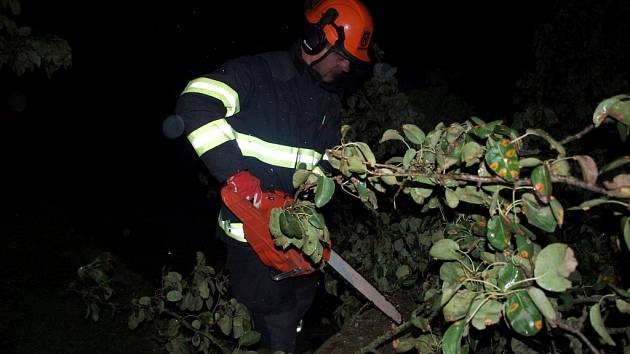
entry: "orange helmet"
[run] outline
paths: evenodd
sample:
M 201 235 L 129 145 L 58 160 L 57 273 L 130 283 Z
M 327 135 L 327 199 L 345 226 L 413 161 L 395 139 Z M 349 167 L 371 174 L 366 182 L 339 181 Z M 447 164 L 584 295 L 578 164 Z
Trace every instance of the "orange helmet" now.
M 336 50 L 349 59 L 355 61 L 369 62 L 368 49 L 371 41 L 373 30 L 373 20 L 367 8 L 358 0 L 323 0 L 315 1 L 313 6 L 306 9 L 306 18 L 310 26 L 302 42 L 302 46 L 307 53 L 314 54 L 319 52 L 328 44 L 332 45 Z

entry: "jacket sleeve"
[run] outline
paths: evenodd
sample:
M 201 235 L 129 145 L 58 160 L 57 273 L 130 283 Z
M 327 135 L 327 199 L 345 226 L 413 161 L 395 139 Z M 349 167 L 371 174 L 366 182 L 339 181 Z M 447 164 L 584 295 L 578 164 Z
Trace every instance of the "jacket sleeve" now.
M 253 86 L 253 77 L 250 67 L 244 59 L 237 59 L 226 63 L 210 74 L 190 81 L 177 101 L 175 111 L 184 121 L 187 138 L 212 175 L 221 183 L 234 174 L 244 169 L 243 157 L 236 141 L 235 133 L 229 123 L 231 117 L 238 116 L 242 106 L 247 104 L 247 100 Z

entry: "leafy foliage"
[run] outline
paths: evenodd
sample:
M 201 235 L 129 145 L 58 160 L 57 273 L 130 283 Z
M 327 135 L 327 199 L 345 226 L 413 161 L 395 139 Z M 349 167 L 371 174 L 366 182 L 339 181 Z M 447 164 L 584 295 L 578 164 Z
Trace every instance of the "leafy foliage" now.
M 31 27 L 18 25 L 12 18 L 21 13 L 21 6 L 19 0 L 0 0 L 0 69 L 8 65 L 16 76 L 21 76 L 28 72 L 42 67 L 47 76 L 51 77 L 58 69 L 71 67 L 72 61 L 71 48 L 66 40 L 53 35 L 34 35 Z
M 578 263 L 573 250 L 567 244 L 556 242 L 541 245 L 538 240 L 544 240 L 564 224 L 564 206 L 554 194 L 554 184 L 566 184 L 603 195 L 596 203 L 612 203 L 628 209 L 630 202 L 625 174 L 619 174 L 610 182 L 599 185 L 596 160 L 587 155 L 568 156 L 565 146 L 543 129 L 527 129 L 524 135 L 496 120 L 488 123 L 477 117 L 447 126 L 440 123 L 427 133 L 413 124 L 402 124 L 400 129 L 386 129 L 379 142 L 394 141 L 402 146 L 401 153 L 380 163 L 366 143 L 347 141 L 345 135 L 340 145 L 327 151 L 327 158 L 338 174 L 323 176 L 304 170 L 298 172 L 294 182 L 313 182 L 301 185 L 302 190 L 314 190 L 317 199 L 329 201 L 335 190 L 329 187 L 331 181 L 335 181 L 341 191 L 353 196 L 373 211 L 379 207 L 376 192 L 387 193 L 393 189 L 393 203 L 406 194 L 425 212 L 439 208 L 446 225 L 445 231 L 424 238 L 432 244 L 428 254 L 441 262 L 438 283 L 425 282 L 422 286 L 438 290 L 425 292 L 420 308 L 430 307 L 443 313 L 445 324 L 441 349 L 446 353 L 459 353 L 462 349 L 461 339 L 470 335 L 470 325 L 477 330 L 484 330 L 503 319 L 510 330 L 524 337 L 536 336 L 546 325 L 553 327 L 564 326 L 558 314 L 558 293 L 567 292 L 572 286 L 571 276 L 575 271 Z M 412 286 L 419 277 L 408 263 L 394 263 L 402 259 L 397 253 L 405 250 L 406 242 L 402 241 L 388 257 L 378 260 L 381 265 L 392 259 L 392 267 L 399 278 L 408 278 Z M 523 157 L 522 146 L 525 139 L 542 139 L 550 149 L 533 156 Z M 614 345 L 598 320 L 599 309 L 592 309 L 590 318 L 596 331 L 606 343 Z M 606 100 L 618 110 L 598 109 L 597 117 L 608 111 L 613 119 L 624 102 L 618 95 L 616 101 Z M 564 165 L 570 165 L 569 161 L 576 161 L 582 177 L 574 177 Z M 379 248 L 387 247 L 388 236 L 379 234 Z M 393 291 L 388 282 L 377 282 L 384 291 Z M 405 338 L 407 344 L 415 337 L 417 345 L 424 340 L 414 336 Z M 610 297 L 620 300 L 625 295 L 609 294 L 602 298 Z M 365 271 L 366 266 L 359 261 L 359 268 Z M 628 219 L 622 220 L 624 230 Z M 293 235 L 297 240 L 305 236 Z
M 143 323 L 153 323 L 168 353 L 210 353 L 218 349 L 223 353 L 238 353 L 245 352 L 243 348 L 256 344 L 260 338 L 260 334 L 254 330 L 250 314 L 246 307 L 235 300 L 226 298 L 228 281 L 226 276 L 216 273 L 212 267 L 206 265 L 204 253 L 197 252 L 196 263 L 191 274 L 185 278 L 179 273 L 172 271 L 164 271 L 162 277 L 162 285 L 154 295 L 133 298 L 130 305 L 124 305 L 110 301 L 116 292 L 112 277 L 116 265 L 111 254 L 105 252 L 87 265 L 80 267 L 78 271 L 79 280 L 70 284 L 69 290 L 80 295 L 87 307 L 86 318 L 91 316 L 94 322 L 98 321 L 103 306 L 111 308 L 114 314 L 120 310 L 129 310 L 128 325 L 130 330 L 134 330 Z

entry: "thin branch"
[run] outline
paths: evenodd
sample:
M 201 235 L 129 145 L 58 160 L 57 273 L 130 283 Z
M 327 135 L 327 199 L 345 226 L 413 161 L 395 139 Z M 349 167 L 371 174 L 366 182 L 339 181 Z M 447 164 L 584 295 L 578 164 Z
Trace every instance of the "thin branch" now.
M 558 327 L 580 338 L 591 350 L 594 354 L 603 354 L 603 352 L 598 350 L 588 339 L 585 335 L 578 330 L 568 325 L 561 322 L 557 322 L 557 327 Z
M 591 124 L 579 132 L 573 135 L 568 136 L 561 141 L 559 143 L 563 145 L 575 140 L 577 140 L 581 138 L 588 133 L 594 129 L 595 129 L 595 126 Z
M 365 346 L 355 353 L 356 354 L 374 353 L 377 348 L 384 343 L 392 338 L 408 329 L 412 326 L 412 321 L 410 320 L 405 322 L 399 326 L 391 330 L 384 333 Z
M 602 194 L 607 195 L 608 191 L 604 188 L 592 183 L 589 183 L 574 177 L 566 176 L 560 176 L 552 173 L 551 178 L 552 182 L 559 182 L 579 187 L 593 192 Z

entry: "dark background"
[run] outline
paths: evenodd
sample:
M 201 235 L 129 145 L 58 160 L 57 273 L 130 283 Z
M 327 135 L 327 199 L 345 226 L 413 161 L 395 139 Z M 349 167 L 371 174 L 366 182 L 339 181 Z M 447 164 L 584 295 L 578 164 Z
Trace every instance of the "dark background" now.
M 0 310 L 0 333 L 7 333 L 0 347 L 15 352 L 54 352 L 65 338 L 79 341 L 75 346 L 58 352 L 99 352 L 85 349 L 88 341 L 74 338 L 68 333 L 92 334 L 107 342 L 105 326 L 86 326 L 79 313 L 76 319 L 62 316 L 73 311 L 82 312 L 81 304 L 60 297 L 69 281 L 74 280 L 77 267 L 92 260 L 96 249 L 112 251 L 149 283 L 158 284 L 162 264 L 182 268 L 191 267 L 196 249 L 205 251 L 212 265 L 222 264 L 222 246 L 213 240 L 217 202 L 215 181 L 202 182 L 204 168 L 185 138 L 170 140 L 162 136 L 161 122 L 172 113 L 177 97 L 188 81 L 211 70 L 224 61 L 235 56 L 287 48 L 299 36 L 303 27 L 303 0 L 261 1 L 48 1 L 22 0 L 22 15 L 15 18 L 17 24 L 32 26 L 34 35 L 49 33 L 67 39 L 73 51 L 73 67 L 58 71 L 48 80 L 41 70 L 16 77 L 6 68 L 0 69 L 0 181 L 0 238 L 0 258 L 6 264 L 0 268 L 2 306 Z M 474 105 L 476 114 L 487 121 L 509 117 L 523 107 L 513 104 L 517 81 L 523 71 L 534 68 L 533 40 L 536 28 L 554 19 L 558 8 L 581 4 L 578 0 L 512 2 L 501 5 L 484 3 L 365 0 L 375 19 L 375 39 L 385 54 L 385 61 L 398 68 L 397 76 L 402 89 L 422 89 L 430 86 L 433 72 L 446 72 L 449 92 Z M 27 98 L 27 108 L 20 113 L 12 112 L 5 98 L 18 92 Z M 613 51 L 601 54 L 628 58 L 628 54 Z M 580 68 L 587 68 L 592 57 L 584 55 Z M 32 333 L 47 333 L 46 337 L 34 338 Z M 622 1 L 602 1 L 602 7 Z M 589 6 L 597 7 L 598 1 L 588 0 Z M 23 343 L 36 343 L 31 347 L 19 347 Z M 118 326 L 127 334 L 124 321 Z
M 40 72 L 29 73 L 18 79 L 3 71 L 3 92 L 21 91 L 28 97 L 28 108 L 3 128 L 3 154 L 7 155 L 10 208 L 27 208 L 37 205 L 49 205 L 100 237 L 106 248 L 135 255 L 131 260 L 148 269 L 173 257 L 191 258 L 190 249 L 216 246 L 204 244 L 213 234 L 216 199 L 207 197 L 208 189 L 198 178 L 203 168 L 185 139 L 168 140 L 161 133 L 161 121 L 172 112 L 176 98 L 189 80 L 211 70 L 225 60 L 239 55 L 286 48 L 300 35 L 303 27 L 302 1 L 247 2 L 181 1 L 146 2 L 105 2 L 85 3 L 23 1 L 23 10 L 16 22 L 33 26 L 34 34 L 51 33 L 68 40 L 73 52 L 73 67 L 57 72 L 50 81 Z M 546 18 L 550 9 L 534 2 L 507 7 L 449 2 L 429 5 L 413 1 L 365 1 L 373 13 L 376 26 L 375 39 L 385 53 L 385 60 L 399 69 L 397 76 L 403 88 L 423 88 L 430 70 L 441 69 L 458 78 L 450 83 L 450 89 L 484 110 L 479 113 L 490 119 L 512 110 L 512 90 L 520 72 L 532 62 L 531 39 L 534 27 Z

